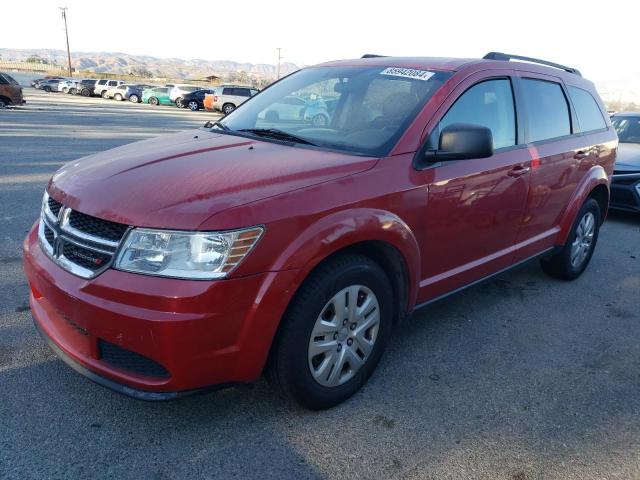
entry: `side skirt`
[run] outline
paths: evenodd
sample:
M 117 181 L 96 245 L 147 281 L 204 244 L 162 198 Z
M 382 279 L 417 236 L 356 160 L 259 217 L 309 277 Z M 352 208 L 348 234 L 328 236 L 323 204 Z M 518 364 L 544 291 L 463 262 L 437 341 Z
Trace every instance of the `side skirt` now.
M 537 259 L 552 255 L 561 249 L 563 246 L 554 246 L 540 253 L 525 259 L 508 267 L 491 274 L 444 294 L 414 306 L 410 314 L 420 309 L 441 301 L 449 297 L 469 288 L 486 282 L 498 276 L 510 271 L 515 270 Z

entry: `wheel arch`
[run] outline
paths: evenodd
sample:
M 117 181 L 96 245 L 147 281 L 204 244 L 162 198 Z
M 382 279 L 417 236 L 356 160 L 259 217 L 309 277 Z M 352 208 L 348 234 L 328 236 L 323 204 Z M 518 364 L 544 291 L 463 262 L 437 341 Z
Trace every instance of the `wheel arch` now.
M 609 186 L 610 180 L 609 176 L 602 166 L 596 164 L 584 175 L 581 181 L 576 188 L 573 195 L 566 208 L 560 222 L 560 230 L 557 243 L 561 245 L 566 242 L 576 217 L 582 205 L 587 198 L 591 197 L 597 200 L 601 208 L 601 222 L 604 221 L 608 208 L 609 198 Z

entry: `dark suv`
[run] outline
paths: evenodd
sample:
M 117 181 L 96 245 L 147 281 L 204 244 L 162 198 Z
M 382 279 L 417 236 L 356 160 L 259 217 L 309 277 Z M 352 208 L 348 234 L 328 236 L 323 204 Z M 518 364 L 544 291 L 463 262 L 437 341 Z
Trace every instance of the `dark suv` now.
M 8 74 L 0 72 L 0 109 L 8 105 L 21 105 L 25 103 L 22 88 L 16 80 Z
M 481 59 L 375 57 L 332 62 L 302 69 L 267 88 L 218 121 L 197 130 L 150 139 L 67 164 L 54 175 L 44 193 L 41 215 L 24 241 L 24 266 L 31 290 L 30 303 L 37 327 L 58 355 L 93 380 L 121 392 L 143 399 L 169 399 L 209 387 L 254 381 L 264 372 L 286 395 L 311 408 L 325 408 L 341 402 L 358 390 L 373 372 L 393 331 L 416 309 L 534 258 L 548 275 L 567 280 L 579 278 L 591 259 L 607 209 L 618 139 L 594 87 L 576 69 L 528 58 L 492 53 Z M 266 118 L 285 98 L 303 98 L 335 105 L 324 125 L 318 126 L 310 116 Z
M 620 144 L 611 186 L 611 207 L 618 209 L 640 213 L 640 112 L 623 112 L 614 115 L 611 120 L 618 134 Z

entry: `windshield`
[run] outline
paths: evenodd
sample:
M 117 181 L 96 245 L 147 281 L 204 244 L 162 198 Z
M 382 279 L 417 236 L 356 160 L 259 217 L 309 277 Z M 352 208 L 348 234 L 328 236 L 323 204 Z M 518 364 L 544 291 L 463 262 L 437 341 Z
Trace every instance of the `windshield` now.
M 451 74 L 447 72 L 438 72 L 399 68 L 371 67 L 313 67 L 295 72 L 257 95 L 220 121 L 216 127 L 231 132 L 240 132 L 266 139 L 272 139 L 367 155 L 382 156 L 387 155 L 399 138 L 424 105 Z
M 640 143 L 640 116 L 614 116 L 611 120 L 614 127 L 618 135 L 619 141 L 625 143 Z

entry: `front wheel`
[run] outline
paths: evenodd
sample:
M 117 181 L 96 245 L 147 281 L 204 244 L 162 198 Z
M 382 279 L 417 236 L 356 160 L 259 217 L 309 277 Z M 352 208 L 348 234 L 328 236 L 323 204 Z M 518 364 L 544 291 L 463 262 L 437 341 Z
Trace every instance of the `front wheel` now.
M 123 99 L 122 95 L 118 93 L 114 95 L 114 99 L 118 101 L 122 101 Z
M 199 106 L 197 101 L 190 101 L 188 104 L 188 108 L 192 111 L 197 111 L 199 110 Z
M 70 88 L 68 92 L 71 95 L 75 95 L 77 93 L 77 89 L 75 88 Z
M 183 103 L 182 99 L 183 98 L 179 97 L 175 100 L 175 103 L 176 107 L 180 108 L 184 108 L 186 106 Z
M 234 111 L 236 107 L 232 104 L 230 103 L 228 103 L 223 106 L 222 111 L 225 115 L 227 115 Z
M 159 100 L 155 97 L 151 97 L 150 99 L 149 97 L 149 104 L 156 106 L 159 104 Z
M 562 247 L 560 251 L 552 256 L 541 260 L 541 265 L 544 272 L 553 277 L 565 280 L 573 280 L 579 277 L 585 270 L 593 254 L 597 242 L 601 220 L 601 212 L 598 202 L 592 198 L 588 198 L 580 209 L 566 243 Z
M 137 95 L 133 94 L 129 96 L 129 101 L 133 103 L 138 103 L 139 101 L 139 97 Z
M 354 254 L 345 254 L 328 261 L 312 273 L 294 297 L 283 319 L 272 349 L 267 370 L 267 378 L 288 397 L 309 409 L 323 409 L 332 407 L 346 400 L 361 388 L 378 364 L 391 332 L 394 305 L 392 288 L 386 274 L 379 265 L 367 257 Z
M 101 94 L 101 97 L 104 99 L 108 99 L 107 91 L 103 91 Z

